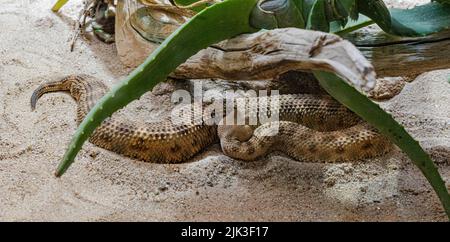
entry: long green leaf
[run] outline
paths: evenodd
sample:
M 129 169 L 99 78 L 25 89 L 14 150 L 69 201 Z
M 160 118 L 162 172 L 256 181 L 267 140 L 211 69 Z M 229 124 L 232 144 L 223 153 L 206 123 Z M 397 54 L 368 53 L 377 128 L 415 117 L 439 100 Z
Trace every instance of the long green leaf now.
M 223 2 L 216 4 L 202 11 L 178 29 L 165 40 L 146 60 L 146 61 L 133 71 L 126 79 L 122 81 L 103 97 L 99 101 L 91 110 L 82 122 L 78 128 L 65 155 L 56 172 L 56 176 L 61 176 L 68 168 L 73 163 L 74 159 L 84 143 L 98 126 L 107 118 L 115 112 L 152 89 L 156 84 L 164 80 L 174 69 L 200 50 L 222 40 L 230 38 L 242 33 L 257 31 L 249 25 L 249 18 L 250 14 L 258 0 L 228 0 Z
M 329 28 L 330 28 L 326 13 L 326 1 L 324 0 L 316 0 L 316 1 L 313 5 L 309 14 L 308 20 L 307 23 L 307 29 L 317 30 L 327 32 L 329 32 Z
M 377 105 L 344 81 L 335 75 L 330 73 L 317 71 L 313 73 L 319 81 L 320 85 L 331 95 L 337 100 L 375 127 L 383 134 L 399 147 L 402 151 L 406 153 L 409 157 L 423 173 L 437 194 L 444 207 L 448 217 L 450 218 L 450 197 L 445 184 L 433 162 L 428 155 L 422 148 L 417 141 L 412 138 L 399 123 L 395 121 L 392 117 Z
M 441 31 L 450 27 L 450 5 L 446 4 L 442 4 L 435 2 L 430 3 L 410 9 L 391 9 L 392 23 L 391 29 L 387 31 L 388 33 L 403 36 L 423 36 L 435 33 Z
M 382 21 L 378 21 L 378 24 L 382 26 L 384 31 L 391 34 L 401 36 L 426 36 L 450 28 L 450 4 L 442 4 L 435 2 L 415 7 L 411 9 L 390 9 L 391 23 L 390 27 L 386 27 L 387 24 L 382 25 Z M 331 32 L 338 34 L 347 33 L 374 23 L 374 21 L 364 16 L 360 15 L 357 21 L 349 21 L 346 26 L 342 28 L 337 24 L 332 24 Z M 449 2 L 450 0 L 445 0 Z
M 359 15 L 358 20 L 350 20 L 343 28 L 339 23 L 333 22 L 331 25 L 330 32 L 331 32 L 338 35 L 342 35 L 362 28 L 371 25 L 375 23 L 372 20 L 367 17 L 363 15 Z
M 68 2 L 68 0 L 58 0 L 52 8 L 52 11 L 56 12 Z
M 392 21 L 391 18 L 391 14 L 388 9 L 387 7 L 382 0 L 358 0 L 358 5 L 357 3 L 359 13 L 363 14 L 369 17 L 383 29 L 387 29 L 391 28 Z

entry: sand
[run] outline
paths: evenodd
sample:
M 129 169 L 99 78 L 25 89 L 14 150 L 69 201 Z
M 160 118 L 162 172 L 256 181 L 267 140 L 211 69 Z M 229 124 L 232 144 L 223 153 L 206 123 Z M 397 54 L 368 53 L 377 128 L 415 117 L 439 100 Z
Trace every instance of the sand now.
M 64 74 L 85 73 L 104 79 L 109 86 L 116 83 L 129 72 L 118 60 L 114 45 L 107 45 L 94 39 L 78 41 L 74 52 L 69 52 L 69 42 L 73 23 L 81 6 L 81 1 L 72 1 L 57 15 L 49 10 L 55 0 L 1 0 L 0 21 L 2 27 L 0 39 L 0 221 L 445 221 L 446 217 L 436 196 L 422 175 L 407 157 L 397 149 L 383 157 L 353 163 L 325 164 L 298 162 L 276 152 L 257 162 L 242 162 L 228 158 L 221 153 L 219 145 L 214 145 L 187 163 L 176 165 L 149 164 L 125 158 L 87 143 L 66 175 L 61 178 L 54 178 L 53 173 L 75 131 L 75 103 L 69 96 L 60 93 L 47 95 L 39 102 L 37 110 L 31 113 L 29 102 L 31 93 L 40 83 Z M 423 74 L 407 85 L 399 95 L 381 105 L 406 126 L 407 130 L 430 152 L 446 182 L 450 185 L 450 90 L 448 80 L 450 69 Z M 174 85 L 165 83 L 156 88 L 154 94 L 148 94 L 122 111 L 120 115 L 137 120 L 154 120 L 165 116 L 170 107 L 169 97 Z M 400 6 L 408 6 L 415 1 L 399 1 Z

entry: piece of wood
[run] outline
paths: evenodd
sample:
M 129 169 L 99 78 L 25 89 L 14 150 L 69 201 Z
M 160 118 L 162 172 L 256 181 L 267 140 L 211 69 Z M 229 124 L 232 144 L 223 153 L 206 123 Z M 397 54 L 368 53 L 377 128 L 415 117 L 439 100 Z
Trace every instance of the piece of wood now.
M 275 79 L 281 74 L 291 70 L 301 70 L 305 71 L 316 70 L 329 71 L 337 74 L 356 87 L 366 90 L 372 89 L 376 82 L 375 73 L 371 64 L 351 43 L 335 35 L 321 32 L 292 28 L 285 28 L 242 35 L 225 41 L 201 51 L 189 59 L 172 73 L 170 77 L 186 79 L 199 79 L 216 78 L 228 80 L 268 80 Z
M 431 36 L 416 38 L 401 38 L 388 35 L 380 31 L 367 31 L 362 34 L 357 32 L 344 37 L 354 43 L 367 59 L 372 62 L 379 77 L 396 76 L 416 76 L 422 73 L 435 70 L 450 68 L 450 29 Z
M 180 66 L 174 74 L 187 78 L 192 77 L 218 78 L 231 80 L 242 79 L 249 80 L 249 78 L 261 79 L 280 74 L 289 70 L 305 70 L 312 69 L 311 62 L 303 62 L 308 56 L 308 49 L 316 36 L 299 29 L 288 28 L 256 33 L 247 35 L 242 35 L 230 40 L 221 43 L 214 47 L 202 51 L 188 60 L 184 65 Z M 364 35 L 357 32 L 344 37 L 350 40 L 372 64 L 375 68 L 377 77 L 406 77 L 413 78 L 425 72 L 441 69 L 450 69 L 450 29 L 430 36 L 417 38 L 404 38 L 388 35 L 380 31 L 366 31 Z M 349 52 L 338 50 L 333 45 L 325 46 L 321 53 L 328 58 L 332 57 L 333 61 L 340 62 L 344 65 L 351 65 Z M 349 81 L 358 87 L 366 84 L 355 81 Z M 345 44 L 347 50 L 351 48 Z M 373 86 L 370 82 L 367 86 Z

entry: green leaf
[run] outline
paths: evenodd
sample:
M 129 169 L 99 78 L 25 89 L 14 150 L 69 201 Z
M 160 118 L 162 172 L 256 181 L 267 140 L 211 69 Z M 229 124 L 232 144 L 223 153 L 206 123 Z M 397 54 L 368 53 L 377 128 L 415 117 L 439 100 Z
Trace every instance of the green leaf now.
M 390 29 L 391 27 L 391 15 L 387 7 L 382 0 L 358 0 L 357 4 L 358 8 L 358 12 L 365 15 L 371 19 L 385 31 Z
M 334 2 L 338 5 L 337 8 L 343 8 L 345 10 L 346 14 L 347 15 L 355 10 L 357 6 L 356 3 L 358 2 L 355 0 L 335 0 Z
M 340 26 L 340 23 L 334 23 L 336 22 L 331 23 L 330 30 L 330 32 L 340 35 L 342 35 L 359 29 L 373 24 L 375 23 L 372 20 L 367 17 L 363 15 L 359 15 L 358 20 L 351 20 L 343 27 Z
M 432 2 L 437 2 L 445 4 L 443 3 L 447 4 L 450 4 L 450 0 L 432 0 Z
M 326 0 L 316 0 L 314 4 L 312 6 L 311 11 L 308 18 L 307 25 L 307 29 L 318 30 L 318 31 L 329 32 L 330 27 L 329 22 L 326 15 Z
M 450 197 L 445 184 L 436 167 L 428 155 L 417 142 L 407 133 L 403 127 L 393 119 L 391 115 L 387 113 L 377 105 L 344 81 L 335 75 L 330 73 L 315 71 L 314 74 L 319 81 L 320 85 L 332 96 L 341 103 L 347 107 L 376 128 L 398 146 L 402 151 L 406 153 L 409 157 L 416 165 L 427 179 L 437 194 L 449 218 L 450 218 Z
M 310 13 L 312 8 L 316 1 L 317 0 L 294 0 L 294 2 L 299 10 L 301 10 L 305 20 L 306 20 Z
M 56 12 L 68 2 L 68 0 L 58 0 L 52 8 L 52 11 Z
M 384 24 L 378 22 L 385 32 L 395 35 L 402 36 L 425 36 L 450 28 L 450 4 L 442 4 L 435 2 L 415 7 L 412 9 L 389 9 L 391 18 L 391 24 L 388 28 L 388 23 Z M 339 28 L 338 24 L 331 24 L 331 32 L 338 34 L 347 33 L 369 25 L 374 22 L 365 16 L 360 15 L 357 21 L 351 21 L 343 28 Z M 366 11 L 362 11 L 363 15 L 365 13 L 373 19 L 377 17 L 366 13 Z M 443 2 L 450 2 L 450 0 L 442 1 Z
M 423 36 L 435 33 L 441 31 L 450 27 L 450 5 L 435 2 L 416 7 L 412 9 L 392 9 L 390 10 L 392 18 L 392 25 L 390 29 L 385 31 L 391 34 L 403 36 Z M 448 0 L 441 2 L 449 2 Z
M 339 9 L 343 8 L 345 11 L 345 16 L 349 16 L 352 20 L 357 20 L 357 18 L 359 14 L 357 3 L 357 0 L 345 0 L 339 1 L 341 0 L 336 0 L 338 9 Z

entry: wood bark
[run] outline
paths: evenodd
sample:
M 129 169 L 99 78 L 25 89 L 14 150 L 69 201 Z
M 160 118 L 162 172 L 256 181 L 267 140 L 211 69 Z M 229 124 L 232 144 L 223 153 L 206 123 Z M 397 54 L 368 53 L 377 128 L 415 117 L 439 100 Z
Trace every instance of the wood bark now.
M 291 28 L 287 28 L 242 35 L 235 38 L 224 41 L 201 51 L 189 59 L 172 73 L 171 77 L 187 79 L 197 79 L 216 78 L 228 80 L 265 80 L 274 79 L 281 74 L 291 70 L 300 70 L 305 71 L 318 70 L 327 71 L 335 73 L 356 87 L 366 90 L 372 89 L 376 82 L 376 76 L 372 65 L 351 43 L 335 35 L 321 32 Z

